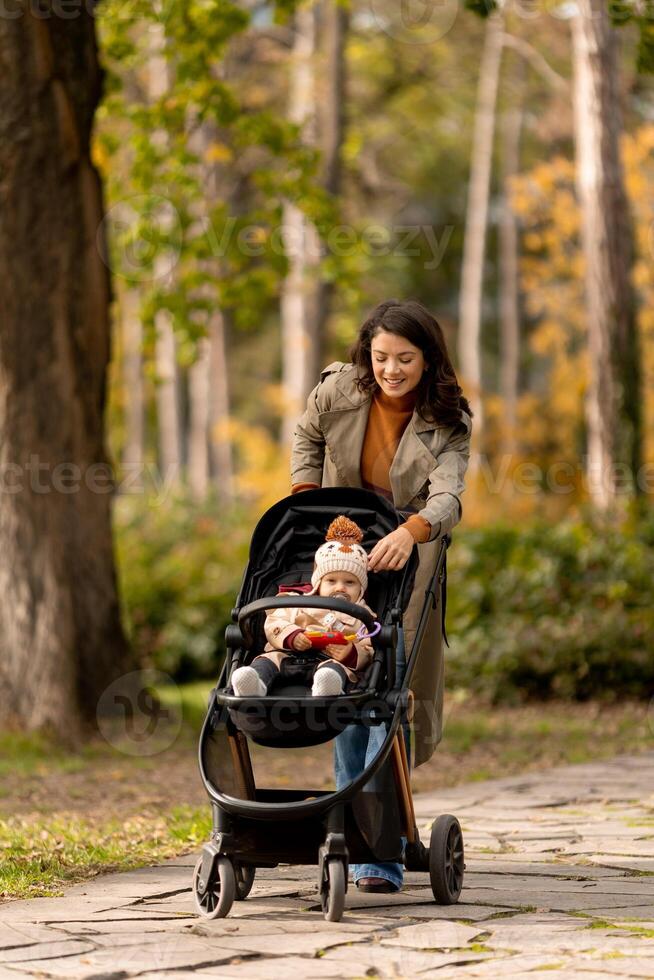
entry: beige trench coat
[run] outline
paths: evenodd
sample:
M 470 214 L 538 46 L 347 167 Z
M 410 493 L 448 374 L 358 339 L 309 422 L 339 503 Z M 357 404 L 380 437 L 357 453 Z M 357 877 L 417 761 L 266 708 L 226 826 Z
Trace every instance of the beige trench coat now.
M 431 540 L 418 546 L 420 560 L 413 593 L 404 617 L 406 650 L 410 651 L 427 587 L 435 566 L 439 538 L 451 530 L 461 518 L 461 497 L 469 457 L 471 418 L 464 411 L 461 423 L 453 428 L 427 422 L 414 412 L 397 449 L 390 471 L 390 480 L 394 504 L 399 511 L 419 514 L 432 524 Z M 355 383 L 356 369 L 350 364 L 335 361 L 321 373 L 321 380 L 309 397 L 306 410 L 296 427 L 291 458 L 291 477 L 293 485 L 307 482 L 326 487 L 361 487 L 360 461 L 372 394 L 358 391 Z M 429 759 L 442 736 L 443 690 L 443 655 L 439 605 L 431 615 L 411 685 L 416 703 L 413 722 L 415 766 Z

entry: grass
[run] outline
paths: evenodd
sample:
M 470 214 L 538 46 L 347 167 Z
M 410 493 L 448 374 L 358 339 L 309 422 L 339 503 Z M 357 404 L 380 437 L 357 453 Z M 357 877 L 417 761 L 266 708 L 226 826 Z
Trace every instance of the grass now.
M 211 821 L 207 808 L 174 807 L 166 817 L 155 818 L 150 815 L 121 820 L 96 821 L 81 818 L 39 817 L 10 818 L 0 821 L 0 898 L 24 898 L 61 895 L 64 886 L 110 871 L 123 871 L 160 861 L 185 852 L 192 846 L 198 846 L 209 836 Z
M 151 757 L 129 755 L 98 737 L 74 753 L 56 745 L 45 736 L 0 732 L 0 899 L 58 895 L 66 885 L 109 871 L 125 870 L 153 863 L 197 848 L 210 834 L 210 812 L 197 770 L 196 756 L 197 736 L 206 712 L 210 683 L 198 683 L 159 690 L 163 706 L 183 715 L 183 724 L 170 748 Z M 457 692 L 447 696 L 443 741 L 431 760 L 414 773 L 415 790 L 424 792 L 478 779 L 488 779 L 576 761 L 584 761 L 651 749 L 654 739 L 648 720 L 647 704 L 631 703 L 606 707 L 560 703 L 494 708 Z M 330 745 L 310 750 L 302 761 L 295 750 L 266 771 L 266 785 L 328 785 L 332 774 Z

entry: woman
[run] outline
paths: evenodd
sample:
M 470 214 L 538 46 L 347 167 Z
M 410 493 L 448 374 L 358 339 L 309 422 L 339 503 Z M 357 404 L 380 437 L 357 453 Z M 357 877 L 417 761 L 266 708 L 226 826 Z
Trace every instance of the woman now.
M 456 379 L 439 323 L 420 302 L 389 300 L 378 305 L 362 326 L 351 354 L 352 364 L 336 362 L 324 369 L 295 431 L 291 464 L 293 493 L 322 486 L 365 487 L 387 497 L 406 518 L 403 524 L 378 542 L 369 555 L 369 571 L 401 570 L 417 543 L 420 561 L 412 596 L 404 617 L 406 650 L 411 649 L 426 588 L 435 565 L 438 538 L 451 530 L 461 517 L 460 498 L 469 457 L 471 412 Z M 412 680 L 415 705 L 413 722 L 416 767 L 429 759 L 442 735 L 443 663 L 441 630 L 433 615 L 429 623 Z M 336 740 L 335 763 L 338 786 L 358 774 L 376 749 L 367 729 L 354 726 Z M 388 863 L 352 865 L 354 879 L 361 891 L 398 891 L 402 883 L 402 864 Z

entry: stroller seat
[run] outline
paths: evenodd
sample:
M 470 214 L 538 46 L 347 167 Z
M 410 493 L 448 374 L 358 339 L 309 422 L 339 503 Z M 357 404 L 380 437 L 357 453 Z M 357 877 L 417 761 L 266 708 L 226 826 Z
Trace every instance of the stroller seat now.
M 237 698 L 228 684 L 218 692 L 220 702 L 225 705 L 235 726 L 254 741 L 267 746 L 298 747 L 316 745 L 334 738 L 359 716 L 366 702 L 375 701 L 377 713 L 385 710 L 384 697 L 394 685 L 397 626 L 411 593 L 417 558 L 413 554 L 401 573 L 380 572 L 370 575 L 365 599 L 383 628 L 373 640 L 374 657 L 361 685 L 336 697 L 320 698 L 311 696 L 309 677 L 305 682 L 282 674 L 274 680 L 266 698 Z M 312 507 L 287 499 L 276 505 L 262 518 L 253 535 L 249 560 L 233 616 L 238 624 L 226 630 L 227 662 L 227 680 L 237 667 L 248 664 L 265 649 L 266 639 L 263 626 L 267 609 L 282 602 L 289 606 L 306 606 L 317 600 L 325 608 L 332 608 L 329 600 L 316 596 L 280 594 L 280 588 L 310 582 L 315 551 L 324 540 L 326 530 L 332 519 L 344 511 L 342 491 L 325 489 L 312 491 Z M 364 531 L 363 545 L 369 552 L 379 539 L 397 527 L 398 517 L 391 505 L 365 491 L 349 491 L 354 504 L 346 508 L 348 516 Z M 362 608 L 346 603 L 347 611 L 363 620 L 371 618 Z M 334 610 L 344 600 L 331 600 Z

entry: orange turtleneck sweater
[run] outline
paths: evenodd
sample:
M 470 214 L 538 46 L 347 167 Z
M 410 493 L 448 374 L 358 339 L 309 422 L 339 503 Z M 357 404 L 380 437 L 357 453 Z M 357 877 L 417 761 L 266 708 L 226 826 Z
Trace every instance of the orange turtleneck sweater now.
M 372 399 L 362 450 L 360 465 L 362 486 L 376 492 L 392 501 L 390 478 L 390 469 L 399 444 L 413 413 L 416 400 L 416 391 L 395 398 L 386 395 L 379 389 Z M 428 541 L 431 531 L 431 524 L 419 515 L 411 515 L 403 525 L 410 532 L 417 543 Z M 308 489 L 315 488 L 317 484 L 301 483 L 292 487 L 293 493 Z

